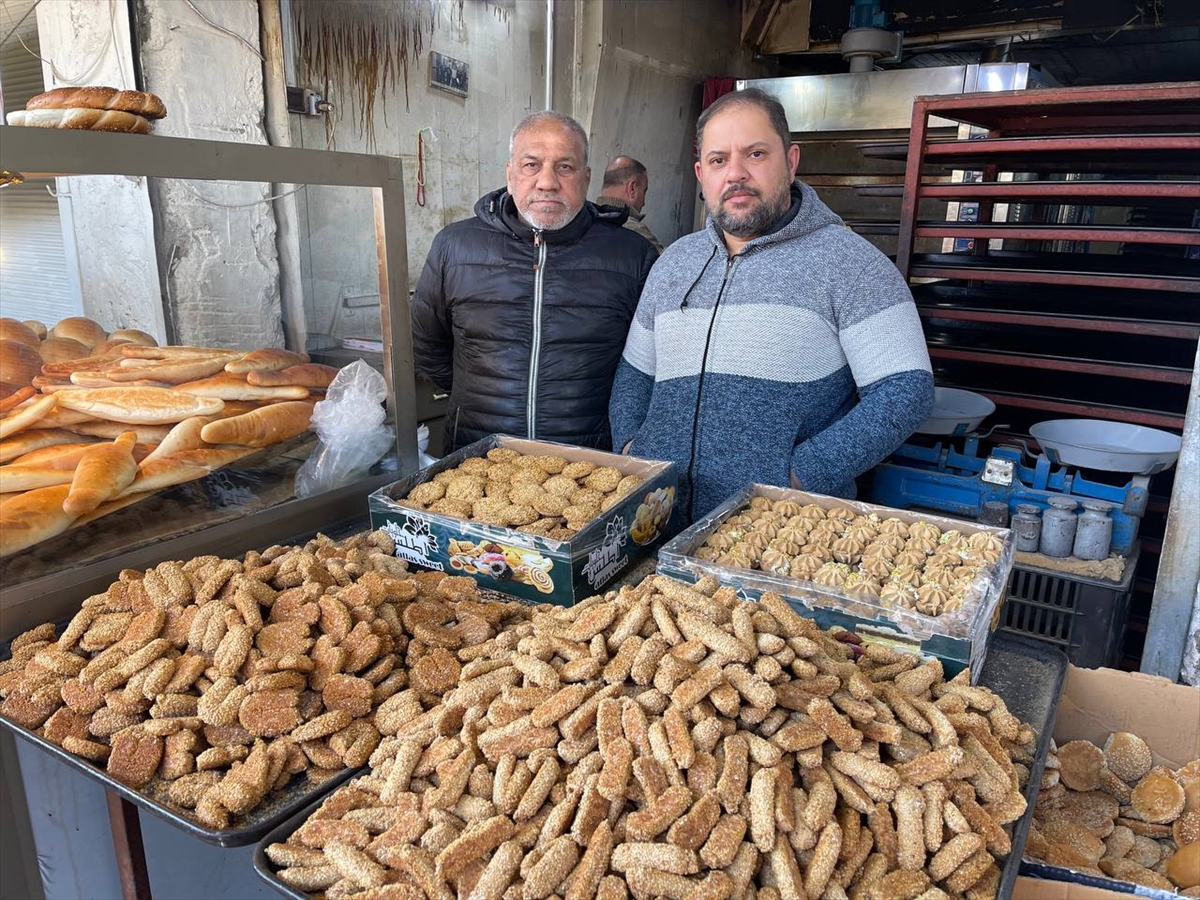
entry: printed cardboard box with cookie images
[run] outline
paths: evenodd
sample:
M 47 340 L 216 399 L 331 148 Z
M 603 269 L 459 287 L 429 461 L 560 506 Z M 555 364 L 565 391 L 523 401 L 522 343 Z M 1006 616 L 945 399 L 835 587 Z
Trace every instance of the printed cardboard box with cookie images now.
M 671 518 L 677 487 L 677 472 L 674 463 L 653 461 L 584 448 L 494 434 L 444 458 L 429 467 L 375 491 L 369 498 L 372 527 L 385 529 L 396 543 L 396 554 L 416 567 L 474 577 L 482 589 L 496 591 L 533 602 L 548 602 L 567 607 L 598 592 L 661 540 Z M 486 524 L 428 510 L 411 509 L 400 503 L 418 486 L 474 457 L 483 457 L 494 448 L 507 448 L 527 456 L 558 456 L 570 462 L 588 462 L 642 478 L 638 486 L 567 539 L 559 540 L 509 527 Z
M 755 483 L 746 487 L 666 544 L 659 552 L 658 573 L 693 582 L 708 574 L 753 600 L 769 590 L 780 595 L 805 616 L 818 622 L 824 628 L 842 627 L 857 634 L 864 643 L 878 643 L 941 660 L 948 678 L 969 667 L 974 681 L 982 670 L 989 638 L 996 629 L 1013 559 L 1013 539 L 1010 531 L 969 522 Z M 696 553 L 727 520 L 741 513 L 755 497 L 826 508 L 844 507 L 861 516 L 900 520 L 908 525 L 927 521 L 944 533 L 953 529 L 965 536 L 984 533 L 995 536 L 1001 547 L 997 560 L 980 568 L 960 608 L 950 614 L 932 616 L 860 595 L 852 595 L 838 588 L 754 568 L 731 567 L 712 560 L 697 558 Z
M 1200 689 L 1146 674 L 1102 668 L 1089 669 L 1070 666 L 1058 709 L 1053 736 L 1059 748 L 1072 741 L 1088 741 L 1101 748 L 1113 732 L 1130 732 L 1142 738 L 1152 751 L 1154 765 L 1177 769 L 1200 757 Z M 1167 900 L 1179 897 L 1178 893 L 1054 866 L 1025 855 L 1021 873 L 1033 877 L 1021 879 L 1014 890 L 1014 898 L 1037 900 L 1083 900 L 1137 896 Z

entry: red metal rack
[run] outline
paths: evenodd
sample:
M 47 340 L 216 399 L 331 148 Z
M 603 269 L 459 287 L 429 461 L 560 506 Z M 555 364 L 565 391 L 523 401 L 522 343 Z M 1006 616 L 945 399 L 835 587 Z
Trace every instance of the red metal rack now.
M 998 437 L 1027 438 L 1030 424 L 1055 417 L 1101 418 L 1175 430 L 1182 429 L 1200 323 L 1200 82 L 1039 90 L 917 98 L 908 147 L 879 146 L 876 152 L 905 160 L 905 178 L 897 240 L 897 268 L 910 279 L 926 331 L 937 383 L 983 392 L 998 405 L 992 421 L 1005 424 Z M 1152 511 L 1143 522 L 1142 556 L 1132 622 L 1143 619 L 1157 561 L 1171 474 L 1154 476 Z M 918 217 L 923 201 L 954 201 L 978 206 L 976 221 L 927 221 Z M 931 118 L 974 127 L 972 136 L 950 140 L 929 130 Z M 930 238 L 953 238 L 960 252 L 920 253 Z M 946 182 L 953 170 L 982 173 L 982 181 Z M 1138 656 L 1137 637 L 1126 645 L 1129 656 Z M 1008 204 L 1006 217 L 994 214 L 998 204 Z

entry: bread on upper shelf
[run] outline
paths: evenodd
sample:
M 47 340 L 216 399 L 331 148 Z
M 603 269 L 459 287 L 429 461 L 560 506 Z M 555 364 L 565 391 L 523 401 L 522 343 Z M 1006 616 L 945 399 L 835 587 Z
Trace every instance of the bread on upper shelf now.
M 28 101 L 25 109 L 11 112 L 5 117 L 9 125 L 17 126 L 146 134 L 150 132 L 150 120 L 163 118 L 167 113 L 160 98 L 147 92 L 123 90 L 100 86 L 58 88 L 37 95 Z
M 187 346 L 157 346 L 152 336 L 133 328 L 110 332 L 88 317 L 70 317 L 49 328 L 41 322 L 0 318 L 0 526 L 11 531 L 0 543 L 0 557 L 13 554 L 135 502 L 159 490 L 200 478 L 266 447 L 298 437 L 308 429 L 313 408 L 338 370 L 309 362 L 307 355 L 277 348 L 237 349 Z

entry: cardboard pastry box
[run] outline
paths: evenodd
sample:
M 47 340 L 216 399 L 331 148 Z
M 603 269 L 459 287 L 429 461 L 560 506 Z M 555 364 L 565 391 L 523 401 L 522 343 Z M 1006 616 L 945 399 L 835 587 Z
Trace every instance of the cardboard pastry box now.
M 1012 566 L 1013 542 L 1011 531 L 919 513 L 763 485 L 750 485 L 665 545 L 659 553 L 658 572 L 690 582 L 709 574 L 753 600 L 770 590 L 785 598 L 803 615 L 818 622 L 823 628 L 840 627 L 856 633 L 865 643 L 875 642 L 941 659 L 948 678 L 969 667 L 975 679 L 983 666 L 988 640 L 999 620 L 1000 606 Z M 733 567 L 697 558 L 694 553 L 730 518 L 746 507 L 755 496 L 773 501 L 790 500 L 802 505 L 816 504 L 826 508 L 846 507 L 863 516 L 899 519 L 907 524 L 923 521 L 932 523 L 944 532 L 954 529 L 967 536 L 983 531 L 994 535 L 1004 543 L 998 560 L 983 567 L 971 585 L 962 608 L 937 617 L 842 592 L 839 588 L 755 569 Z
M 372 528 L 385 530 L 396 542 L 396 555 L 421 568 L 474 577 L 483 589 L 497 591 L 533 602 L 547 602 L 568 606 L 596 593 L 660 541 L 671 515 L 677 488 L 676 465 L 553 443 L 493 435 L 443 458 L 430 467 L 375 491 L 369 499 Z M 469 457 L 482 457 L 495 447 L 506 447 L 525 455 L 553 455 L 615 468 L 625 475 L 640 475 L 644 482 L 566 541 L 399 505 L 416 485 L 432 480 L 439 472 L 456 467 Z
M 1059 747 L 1072 740 L 1087 740 L 1101 747 L 1112 732 L 1129 731 L 1142 737 L 1153 751 L 1154 764 L 1178 768 L 1200 757 L 1200 689 L 1179 684 L 1157 676 L 1106 669 L 1088 669 L 1071 666 L 1068 672 L 1055 723 L 1054 738 Z M 1056 866 L 1025 856 L 1021 872 L 1044 880 L 1020 879 L 1013 895 L 1016 900 L 1025 900 L 1021 885 L 1028 883 L 1028 900 L 1084 900 L 1135 896 L 1168 900 L 1179 897 L 1176 893 L 1087 874 Z
M 1129 895 L 1091 886 L 1053 881 L 1039 880 L 1027 877 L 1019 877 L 1012 892 L 1012 900 L 1128 900 Z

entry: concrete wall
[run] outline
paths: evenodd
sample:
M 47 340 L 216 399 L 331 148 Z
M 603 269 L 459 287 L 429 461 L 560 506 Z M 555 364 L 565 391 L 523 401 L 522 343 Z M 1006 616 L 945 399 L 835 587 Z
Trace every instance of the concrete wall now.
M 175 341 L 203 346 L 259 347 L 283 345 L 275 223 L 269 183 L 156 181 L 150 186 L 158 233 L 158 256 Z M 183 0 L 139 0 L 137 19 L 142 69 L 146 89 L 162 97 L 169 115 L 154 127 L 157 134 L 202 139 L 265 144 L 262 60 L 248 45 L 207 25 Z M 213 21 L 259 47 L 259 14 L 256 0 L 193 0 L 197 8 Z
M 749 77 L 765 74 L 763 67 L 754 63 L 749 52 L 740 45 L 740 4 L 729 0 L 603 0 L 603 39 L 588 126 L 593 145 L 593 196 L 599 193 L 605 161 L 619 154 L 631 155 L 648 166 L 650 181 L 645 223 L 665 243 L 693 230 L 696 196 L 692 148 L 695 119 L 699 116 L 703 81 L 712 76 Z
M 157 266 L 155 260 L 153 218 L 145 179 L 114 177 L 73 177 L 56 179 L 67 260 L 77 259 L 83 311 L 109 329 L 138 328 L 163 339 L 166 335 Z M 94 0 L 57 0 L 39 4 L 36 12 L 46 88 L 83 84 L 104 84 L 120 87 L 134 87 L 129 17 L 124 3 L 99 3 Z
M 472 216 L 473 204 L 486 192 L 503 186 L 509 134 L 516 121 L 544 102 L 544 3 L 520 2 L 505 16 L 483 3 L 466 3 L 461 24 L 451 12 L 458 4 L 438 3 L 438 24 L 427 48 L 469 63 L 469 90 L 466 99 L 429 86 L 429 53 L 410 66 L 407 108 L 404 94 L 375 97 L 374 146 L 359 132 L 351 97 L 327 97 L 338 109 L 332 138 L 338 151 L 378 153 L 402 158 L 405 173 L 406 225 L 410 286 L 419 276 L 433 236 L 447 223 Z M 302 276 L 310 334 L 327 334 L 334 338 L 379 335 L 377 264 L 371 193 L 364 189 L 311 187 L 297 196 L 300 208 Z M 293 144 L 323 150 L 327 145 L 325 119 L 292 116 Z M 425 134 L 425 207 L 418 206 L 416 184 L 418 131 L 428 128 Z M 321 91 L 322 85 L 304 85 Z

